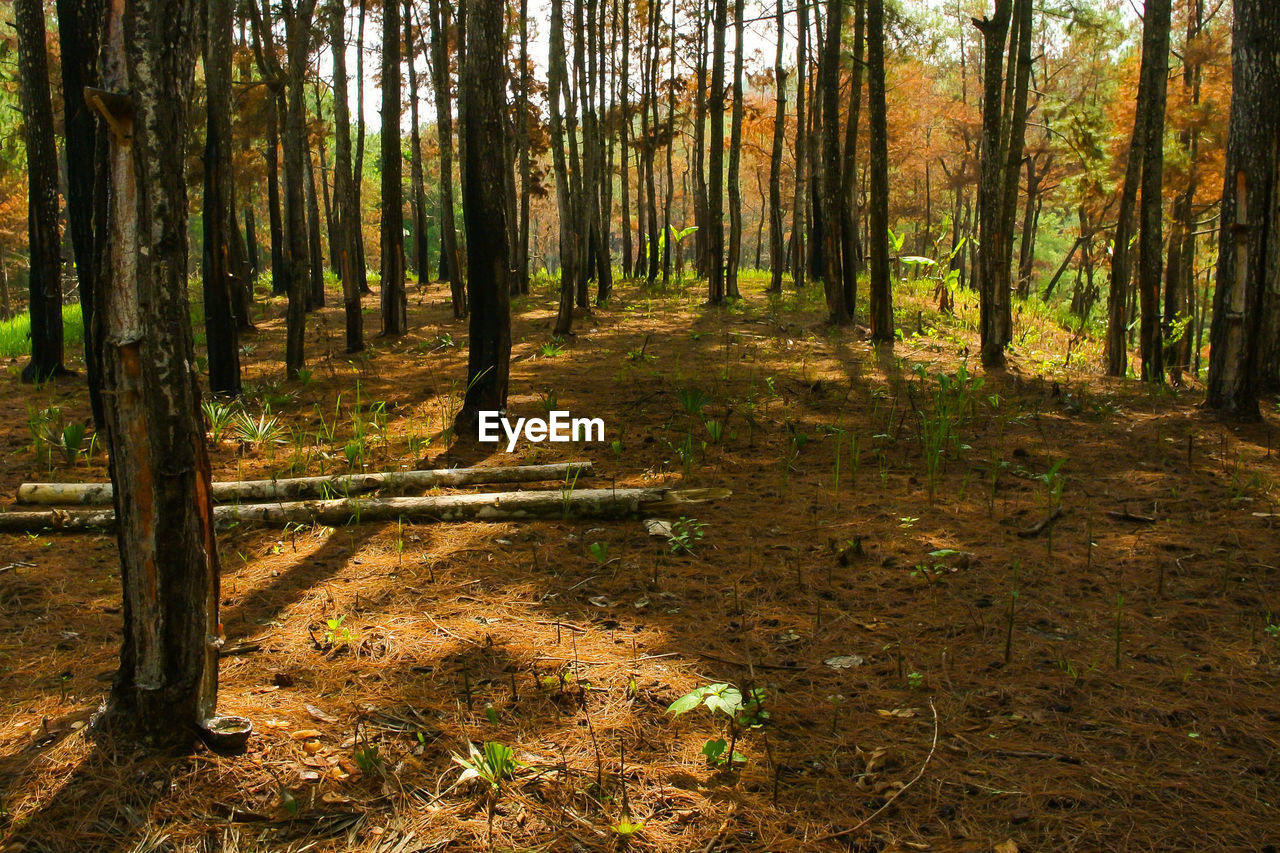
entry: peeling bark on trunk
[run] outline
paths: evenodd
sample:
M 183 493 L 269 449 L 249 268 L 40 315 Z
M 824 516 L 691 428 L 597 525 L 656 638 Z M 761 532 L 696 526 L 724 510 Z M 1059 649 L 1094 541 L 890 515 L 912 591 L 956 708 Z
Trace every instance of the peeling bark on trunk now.
M 1262 345 L 1268 317 L 1267 291 L 1275 287 L 1280 270 L 1280 235 L 1276 213 L 1280 192 L 1277 182 L 1277 164 L 1280 160 L 1280 113 L 1275 109 L 1274 94 L 1280 87 L 1280 6 L 1268 0 L 1236 0 L 1233 30 L 1232 69 L 1233 84 L 1219 240 L 1219 254 L 1210 338 L 1211 346 L 1206 406 L 1224 415 L 1243 420 L 1259 420 L 1258 392 L 1263 379 Z
M 199 32 L 198 6 L 194 0 L 130 0 L 111 0 L 104 40 L 102 79 L 105 89 L 130 94 L 98 107 L 114 117 L 108 155 L 98 189 L 103 204 L 109 204 L 104 234 L 105 259 L 96 281 L 106 423 L 122 576 L 124 636 L 120 663 L 103 718 L 108 727 L 157 745 L 190 744 L 196 727 L 213 714 L 217 690 L 218 606 L 218 560 L 210 495 L 210 469 L 202 428 L 187 295 L 187 204 L 184 148 Z

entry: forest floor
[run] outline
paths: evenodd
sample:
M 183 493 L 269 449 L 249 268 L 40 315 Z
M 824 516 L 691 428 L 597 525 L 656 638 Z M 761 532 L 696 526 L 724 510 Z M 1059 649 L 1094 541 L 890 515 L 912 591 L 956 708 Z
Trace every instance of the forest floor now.
M 733 497 L 693 507 L 681 530 L 691 554 L 634 520 L 231 528 L 221 533 L 223 650 L 219 708 L 256 724 L 246 755 L 145 758 L 92 733 L 86 723 L 108 690 L 119 646 L 120 588 L 113 536 L 54 534 L 0 537 L 0 851 L 543 851 L 1274 850 L 1280 843 L 1280 488 L 1276 401 L 1261 425 L 1227 426 L 1198 408 L 1200 389 L 1154 389 L 1097 375 L 1097 344 L 1078 341 L 1043 310 L 1021 309 L 1009 371 L 989 376 L 976 367 L 975 305 L 961 296 L 957 318 L 936 313 L 926 284 L 903 286 L 897 347 L 874 350 L 857 331 L 825 327 L 817 290 L 771 300 L 752 276 L 742 302 L 718 311 L 702 305 L 702 291 L 622 284 L 609 307 L 583 316 L 564 345 L 547 344 L 555 300 L 544 283 L 515 304 L 511 411 L 540 416 L 549 405 L 606 421 L 605 443 L 499 447 L 444 441 L 464 381 L 466 324 L 451 319 L 445 286 L 410 287 L 411 333 L 347 357 L 336 290 L 308 326 L 308 381 L 283 384 L 281 300 L 260 303 L 260 332 L 244 340 L 247 410 L 256 418 L 268 404 L 282 443 L 244 444 L 225 430 L 212 449 L 215 479 L 430 466 L 594 460 L 601 484 L 725 486 Z M 88 417 L 86 393 L 74 378 L 35 390 L 19 385 L 16 362 L 0 376 L 0 493 L 11 497 L 21 480 L 104 480 L 104 456 L 38 461 L 28 422 Z M 707 706 L 677 717 L 667 707 L 693 689 L 721 682 L 763 694 L 764 725 L 735 732 L 740 762 L 710 766 L 703 743 L 735 735 Z M 507 744 L 521 763 L 487 806 L 488 785 L 458 781 L 469 741 Z M 1062 517 L 1033 533 L 1060 500 Z

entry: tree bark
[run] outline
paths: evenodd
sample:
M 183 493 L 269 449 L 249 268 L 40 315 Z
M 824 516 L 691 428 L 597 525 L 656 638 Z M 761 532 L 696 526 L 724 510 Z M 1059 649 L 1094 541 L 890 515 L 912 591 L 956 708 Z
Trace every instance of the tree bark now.
M 206 140 L 204 156 L 203 243 L 203 293 L 210 392 L 215 395 L 239 396 L 241 388 L 238 333 L 233 296 L 234 286 L 230 242 L 236 232 L 233 191 L 234 175 L 231 162 L 232 52 L 233 0 L 208 0 L 206 5 L 207 29 L 205 40 L 204 67 L 206 82 Z
M 742 251 L 742 203 L 740 181 L 740 168 L 745 90 L 744 82 L 745 42 L 744 0 L 733 0 L 735 36 L 733 98 L 729 150 L 728 184 L 729 232 L 726 265 L 725 295 L 730 298 L 739 299 L 738 274 Z
M 784 213 L 782 207 L 781 178 L 784 140 L 786 125 L 786 71 L 783 65 L 784 19 L 785 10 L 783 0 L 777 0 L 776 7 L 775 27 L 778 34 L 775 49 L 774 73 L 775 91 L 775 110 L 770 159 L 769 196 L 771 278 L 768 292 L 781 294 L 783 275 L 786 267 L 784 229 Z
M 1275 109 L 1274 96 L 1280 85 L 1280 6 L 1268 0 L 1236 0 L 1232 42 L 1232 91 L 1219 242 L 1219 251 L 1210 340 L 1211 345 L 1206 406 L 1226 416 L 1243 420 L 1260 420 L 1258 393 L 1263 380 L 1262 346 L 1266 319 L 1266 294 L 1280 273 L 1280 241 L 1276 213 L 1280 190 L 1277 185 L 1276 165 L 1280 157 L 1280 112 Z
M 28 235 L 31 360 L 22 371 L 22 381 L 39 383 L 67 372 L 64 366 L 60 256 L 61 235 L 59 223 L 58 168 L 48 68 L 44 8 L 40 0 L 14 0 L 14 12 L 18 43 L 19 87 L 28 181 Z
M 91 407 L 95 425 L 101 426 L 104 419 L 101 399 L 93 309 L 93 269 L 96 246 L 93 229 L 94 208 L 93 191 L 96 163 L 103 158 L 99 151 L 98 122 L 83 96 L 85 87 L 97 85 L 96 61 L 105 6 L 103 0 L 58 0 L 57 7 L 63 93 L 73 93 L 64 99 L 64 129 L 67 165 L 67 219 L 74 253 L 83 329 L 84 354 Z
M 356 267 L 358 261 L 357 234 L 360 219 L 353 181 L 351 154 L 351 120 L 348 102 L 348 82 L 346 66 L 346 41 L 344 32 L 345 4 L 342 0 L 331 0 L 328 9 L 331 45 L 333 49 L 334 118 L 335 124 L 334 196 L 336 245 L 330 247 L 336 259 L 343 288 L 346 352 L 355 353 L 363 350 L 363 321 L 360 292 L 360 277 Z
M 430 279 L 428 250 L 426 204 L 421 137 L 419 125 L 419 94 L 416 61 L 419 51 L 412 20 L 413 5 L 409 0 L 405 0 L 403 10 L 405 47 L 409 88 L 411 129 L 410 134 L 410 160 L 411 168 L 410 191 L 412 234 L 412 269 L 419 283 Z
M 1160 290 L 1163 271 L 1163 188 L 1164 136 L 1171 16 L 1171 0 L 1146 0 L 1143 35 L 1142 73 L 1148 77 L 1148 101 L 1141 143 L 1143 148 L 1139 242 L 1138 286 L 1141 309 L 1140 352 L 1142 362 L 1141 373 L 1143 381 L 1164 382 L 1162 327 L 1160 312 Z
M 261 480 L 214 482 L 210 488 L 213 502 L 259 502 L 285 499 L 324 498 L 336 495 L 347 496 L 376 490 L 398 492 L 487 484 L 503 484 L 590 478 L 596 474 L 590 462 L 498 467 L 476 467 Z M 112 503 L 114 491 L 110 483 L 26 483 L 19 485 L 16 503 L 31 505 L 103 505 Z
M 466 56 L 464 68 L 465 113 L 463 147 L 463 208 L 468 258 L 468 299 L 471 309 L 467 391 L 456 422 L 460 432 L 475 426 L 480 410 L 506 410 L 511 341 L 510 322 L 509 250 L 506 206 L 503 201 L 506 166 L 505 71 L 504 0 L 466 0 Z
M 724 125 L 725 63 L 728 0 L 713 0 L 713 7 L 710 93 L 708 97 L 708 110 L 710 121 L 708 173 L 708 210 L 707 217 L 708 239 L 708 298 L 711 305 L 721 304 L 725 297 L 725 252 L 723 215 L 724 199 Z
M 869 307 L 871 336 L 873 340 L 892 343 L 895 335 L 894 328 L 889 260 L 888 231 L 888 160 L 885 73 L 884 0 L 867 0 L 866 22 L 867 28 L 870 193 L 869 198 L 869 235 L 870 262 Z
M 988 368 L 1003 366 L 1005 360 L 1004 309 L 1000 294 L 1001 278 L 1000 269 L 1007 252 L 1008 234 L 1002 231 L 1005 163 L 1001 156 L 1003 149 L 1002 77 L 1004 45 L 1012 14 L 1012 0 L 995 0 L 994 14 L 989 18 L 972 20 L 982 34 L 984 46 L 982 125 L 978 203 L 979 234 L 977 280 L 980 302 L 981 363 Z
M 430 0 L 432 73 L 437 115 L 436 123 L 439 152 L 441 218 L 440 224 L 443 259 L 442 267 L 449 282 L 454 318 L 458 320 L 467 316 L 468 308 L 462 273 L 454 211 L 453 174 L 453 127 L 448 52 L 449 21 L 448 14 L 449 5 L 438 0 Z
M 821 188 L 824 226 L 823 233 L 823 276 L 829 322 L 834 325 L 846 325 L 852 321 L 845 295 L 842 249 L 842 224 L 846 219 L 842 190 L 843 186 L 840 138 L 839 85 L 841 38 L 843 27 L 843 0 L 828 0 L 824 50 L 820 62 L 820 86 L 822 94 L 822 111 L 821 134 L 822 151 Z
M 659 488 L 567 489 L 414 497 L 368 498 L 218 506 L 212 510 L 218 524 L 257 523 L 282 526 L 291 524 L 336 526 L 352 523 L 406 520 L 419 522 L 512 521 L 537 518 L 624 518 L 638 514 L 679 513 L 688 506 L 729 497 L 730 491 L 722 489 L 671 490 Z M 0 513 L 0 532 L 31 532 L 48 529 L 70 532 L 100 530 L 115 525 L 115 514 L 109 510 L 59 510 L 48 511 Z
M 845 135 L 841 176 L 840 200 L 842 215 L 840 222 L 840 238 L 842 261 L 843 294 L 848 314 L 852 321 L 856 314 L 857 279 L 861 269 L 861 248 L 859 244 L 857 226 L 858 218 L 856 192 L 857 176 L 857 145 L 862 89 L 865 33 L 865 0 L 855 0 L 855 20 L 849 108 Z
M 806 113 L 807 43 L 809 24 L 807 0 L 797 0 L 796 121 L 796 132 L 794 146 L 795 163 L 794 174 L 794 200 L 792 212 L 791 251 L 790 263 L 795 289 L 803 288 L 805 284 L 805 223 L 807 203 L 805 190 L 806 184 L 807 136 Z
M 98 187 L 100 204 L 109 205 L 104 233 L 106 259 L 95 281 L 101 329 L 103 400 L 121 567 L 124 632 L 120 663 L 103 718 L 104 725 L 156 745 L 190 744 L 195 730 L 214 713 L 217 685 L 219 568 L 210 495 L 210 468 L 202 429 L 187 293 L 187 203 L 184 147 L 200 27 L 196 0 L 131 0 L 111 0 L 105 28 L 101 78 L 105 88 L 119 94 L 97 108 L 113 116 L 108 155 Z
M 572 184 L 569 175 L 566 151 L 566 132 L 562 103 L 569 104 L 564 35 L 563 0 L 552 0 L 548 79 L 550 112 L 550 144 L 556 187 L 556 195 L 559 224 L 560 290 L 557 318 L 552 334 L 563 336 L 569 334 L 572 328 L 574 287 L 578 275 L 579 245 L 580 234 L 577 226 Z
M 407 331 L 407 302 L 405 290 L 403 227 L 402 153 L 400 144 L 401 88 L 400 50 L 402 35 L 400 24 L 400 4 L 395 0 L 384 3 L 381 69 L 381 215 L 380 219 L 381 253 L 380 272 L 382 335 L 397 336 Z

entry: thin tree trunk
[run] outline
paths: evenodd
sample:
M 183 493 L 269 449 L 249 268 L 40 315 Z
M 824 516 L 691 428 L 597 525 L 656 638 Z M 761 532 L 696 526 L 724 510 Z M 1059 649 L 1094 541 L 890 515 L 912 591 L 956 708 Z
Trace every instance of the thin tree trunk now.
M 411 128 L 410 135 L 411 191 L 412 249 L 411 257 L 413 271 L 419 283 L 430 278 L 429 252 L 427 239 L 426 204 L 421 137 L 419 125 L 419 94 L 416 62 L 419 51 L 412 20 L 413 5 L 409 0 L 404 1 L 404 33 L 409 87 Z
M 1160 290 L 1163 271 L 1163 193 L 1164 134 L 1171 18 L 1171 0 L 1146 0 L 1144 17 L 1143 73 L 1148 76 L 1148 103 L 1142 135 L 1143 159 L 1142 164 L 1139 245 L 1138 286 L 1141 309 L 1140 337 L 1141 373 L 1143 381 L 1164 382 L 1162 326 L 1160 315 Z
M 869 239 L 870 257 L 869 305 L 871 339 L 891 343 L 895 340 L 889 262 L 888 229 L 888 164 L 885 72 L 884 0 L 867 0 L 866 22 L 867 30 L 869 137 Z
M 823 273 L 829 320 L 833 325 L 847 325 L 852 320 L 846 295 L 843 270 L 842 243 L 843 224 L 846 219 L 842 190 L 843 186 L 840 138 L 839 83 L 843 6 L 843 0 L 828 0 L 824 50 L 820 63 L 820 86 L 822 94 L 822 120 L 821 125 L 822 159 L 821 182 L 823 221 Z
M 305 170 L 308 235 L 310 285 L 307 302 L 309 311 L 325 307 L 324 274 L 321 217 L 316 188 L 317 179 L 313 160 L 308 154 L 304 159 Z
M 64 366 L 60 256 L 61 236 L 59 227 L 58 168 L 48 70 L 44 8 L 40 0 L 15 0 L 14 11 L 18 45 L 19 89 L 28 181 L 28 214 L 29 300 L 31 360 L 21 373 L 23 382 L 42 382 L 67 372 Z
M 360 292 L 360 275 L 356 268 L 358 258 L 356 233 L 359 228 L 358 204 L 353 183 L 351 155 L 351 122 L 348 103 L 348 83 L 346 67 L 346 43 L 344 31 L 346 8 L 343 0 L 330 0 L 328 11 L 333 60 L 335 136 L 334 190 L 337 245 L 331 246 L 331 252 L 336 257 L 343 288 L 346 352 L 355 353 L 363 350 L 363 321 Z
M 515 280 L 513 284 L 513 293 L 528 294 L 530 282 L 530 215 L 532 188 L 529 98 L 530 76 L 528 44 L 529 36 L 528 0 L 520 0 L 519 19 L 520 57 L 518 99 L 516 132 L 518 151 L 517 159 L 520 178 L 519 219 L 517 243 L 515 249 Z
M 733 98 L 729 152 L 728 180 L 729 234 L 726 267 L 725 295 L 730 298 L 740 298 L 738 275 L 742 250 L 742 201 L 739 175 L 741 157 L 744 89 L 745 35 L 744 11 L 745 0 L 733 0 L 735 40 Z
M 783 65 L 785 28 L 784 21 L 785 10 L 783 0 L 777 0 L 775 24 L 777 35 L 774 66 L 775 98 L 775 109 L 770 161 L 769 196 L 771 278 L 768 292 L 781 294 L 783 275 L 786 266 L 784 233 L 784 213 L 782 207 L 781 180 L 784 138 L 786 125 L 786 71 Z
M 982 364 L 988 368 L 1004 366 L 1004 324 L 1000 288 L 1001 284 L 1000 267 L 1006 255 L 1005 245 L 1010 235 L 1002 232 L 1003 179 L 1007 164 L 1001 157 L 1003 150 L 1002 77 L 1004 46 L 1012 14 L 1012 0 L 996 0 L 993 16 L 972 21 L 982 34 L 984 45 L 982 132 L 978 201 L 979 247 L 976 274 L 980 305 L 980 331 Z
M 805 250 L 805 223 L 807 203 L 805 190 L 807 181 L 806 164 L 807 156 L 806 93 L 806 81 L 808 68 L 807 43 L 809 24 L 807 0 L 797 0 L 796 121 L 794 184 L 794 201 L 792 213 L 791 264 L 794 286 L 799 289 L 804 287 L 806 275 Z
M 403 226 L 402 152 L 400 143 L 401 87 L 400 50 L 403 36 L 400 25 L 400 3 L 393 0 L 384 4 L 381 67 L 381 184 L 380 251 L 382 335 L 397 336 L 407 331 L 407 303 L 405 289 Z
M 560 336 L 568 335 L 572 328 L 574 287 L 578 273 L 579 239 L 565 149 L 566 133 L 561 102 L 569 103 L 564 41 L 563 0 L 552 0 L 548 78 L 550 113 L 550 143 L 556 187 L 557 206 L 559 218 L 560 291 L 558 312 L 553 334 Z
M 713 0 L 711 75 L 708 109 L 710 120 L 708 179 L 708 225 L 709 231 L 708 248 L 709 256 L 708 279 L 710 304 L 719 305 L 725 298 L 725 242 L 723 215 L 724 199 L 724 123 L 725 61 L 728 0 Z
M 102 158 L 98 146 L 97 121 L 83 96 L 84 89 L 97 83 L 96 61 L 104 9 L 104 0 L 59 0 L 56 5 L 61 53 L 62 92 L 74 94 L 64 98 L 64 128 L 67 164 L 67 219 L 74 252 L 83 331 L 83 346 L 91 407 L 95 425 L 101 426 L 104 419 L 100 390 L 93 308 L 93 268 L 95 249 L 93 226 L 93 189 L 96 164 Z M 7 319 L 7 281 L 5 289 Z
M 855 0 L 855 20 L 849 108 L 845 134 L 841 177 L 840 200 L 842 215 L 840 222 L 840 240 L 842 259 L 843 294 L 847 311 L 851 320 L 856 316 L 857 279 L 861 266 L 861 250 L 857 234 L 858 215 L 856 198 L 858 125 L 860 116 L 863 72 L 865 32 L 865 0 Z
M 462 273 L 454 211 L 453 174 L 453 127 L 448 54 L 449 21 L 448 16 L 449 5 L 438 0 L 430 0 L 432 70 L 437 116 L 436 126 L 439 149 L 440 191 L 442 250 L 444 258 L 442 265 L 450 285 L 454 319 L 460 319 L 467 316 L 468 308 Z
M 233 281 L 230 241 L 235 238 L 233 186 L 234 178 L 231 159 L 231 81 L 233 0 L 208 0 L 204 64 L 206 84 L 206 140 L 204 158 L 203 239 L 203 293 L 210 392 L 215 395 L 240 396 L 241 382 L 237 325 L 234 314 Z

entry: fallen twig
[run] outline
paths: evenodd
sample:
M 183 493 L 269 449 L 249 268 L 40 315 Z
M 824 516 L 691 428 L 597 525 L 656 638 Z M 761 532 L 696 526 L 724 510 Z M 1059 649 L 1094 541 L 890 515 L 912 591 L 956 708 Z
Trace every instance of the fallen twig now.
M 870 815 L 852 827 L 812 839 L 806 842 L 811 845 L 840 838 L 854 833 L 863 828 L 895 802 L 901 795 L 922 777 L 936 750 L 939 733 L 939 722 L 936 708 L 930 699 L 929 704 L 933 713 L 934 725 L 933 741 L 929 752 L 917 773 L 913 778 L 895 792 L 877 809 Z
M 1120 511 L 1110 510 L 1106 511 L 1106 515 L 1117 520 L 1149 524 L 1154 523 L 1158 520 L 1152 516 L 1139 515 L 1126 510 Z
M 1053 524 L 1065 513 L 1061 506 L 1057 506 L 1043 519 L 1039 522 L 1029 527 L 1017 531 L 1017 535 L 1024 538 L 1029 538 L 1037 536 Z

